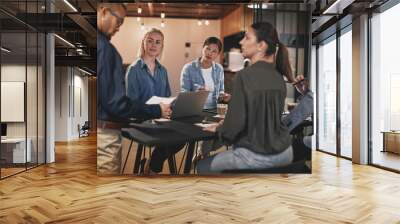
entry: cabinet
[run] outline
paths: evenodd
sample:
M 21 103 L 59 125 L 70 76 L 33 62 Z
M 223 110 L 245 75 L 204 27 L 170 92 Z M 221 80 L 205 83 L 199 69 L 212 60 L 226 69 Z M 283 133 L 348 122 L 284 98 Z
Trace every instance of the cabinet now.
M 383 134 L 383 152 L 390 152 L 400 154 L 400 132 L 398 131 L 395 132 L 393 131 L 389 132 L 382 132 Z
M 7 138 L 5 139 L 1 139 L 1 157 L 2 163 L 9 164 L 19 164 L 27 162 L 31 162 L 31 156 L 32 158 L 31 150 L 32 141 L 29 137 L 25 142 L 25 138 Z M 25 151 L 25 146 L 27 142 L 27 146 Z

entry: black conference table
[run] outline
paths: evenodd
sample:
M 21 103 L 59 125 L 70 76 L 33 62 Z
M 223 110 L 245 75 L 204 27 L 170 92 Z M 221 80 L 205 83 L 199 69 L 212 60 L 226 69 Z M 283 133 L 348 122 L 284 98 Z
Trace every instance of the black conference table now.
M 216 122 L 219 120 L 213 117 L 217 114 L 212 111 L 208 112 L 204 111 L 200 116 L 187 117 L 163 122 L 146 121 L 142 123 L 132 124 L 127 128 L 122 128 L 122 136 L 130 140 L 131 141 L 127 155 L 125 159 L 122 172 L 124 172 L 127 161 L 132 148 L 133 142 L 137 142 L 138 144 L 136 156 L 134 163 L 133 174 L 138 174 L 142 156 L 145 156 L 143 150 L 149 147 L 151 154 L 151 149 L 160 146 L 176 145 L 186 143 L 185 145 L 187 153 L 183 170 L 184 174 L 190 174 L 192 163 L 192 158 L 196 147 L 196 143 L 200 141 L 212 140 L 216 138 L 215 133 L 203 131 L 201 127 L 193 124 L 200 123 L 205 120 L 208 122 Z M 174 156 L 168 160 L 171 173 L 176 174 L 176 164 L 174 160 Z

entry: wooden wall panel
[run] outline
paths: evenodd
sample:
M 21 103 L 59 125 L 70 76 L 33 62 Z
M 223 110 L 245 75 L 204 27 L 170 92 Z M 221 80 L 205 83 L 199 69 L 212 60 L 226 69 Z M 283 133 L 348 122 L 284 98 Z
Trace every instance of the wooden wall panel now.
M 229 14 L 224 17 L 221 22 L 221 34 L 222 38 L 229 35 L 239 32 L 242 30 L 243 30 L 244 25 L 243 14 L 244 14 L 243 11 L 244 6 L 240 6 L 240 7 L 236 9 Z
M 89 96 L 88 97 L 89 109 L 89 113 L 90 131 L 92 133 L 96 133 L 97 131 L 97 78 L 95 77 L 90 77 L 88 80 L 88 92 Z
M 244 31 L 252 24 L 253 20 L 252 9 L 247 8 L 247 6 L 243 5 L 242 5 L 221 19 L 221 37 L 223 38 L 229 35 L 231 35 L 237 33 L 241 31 Z

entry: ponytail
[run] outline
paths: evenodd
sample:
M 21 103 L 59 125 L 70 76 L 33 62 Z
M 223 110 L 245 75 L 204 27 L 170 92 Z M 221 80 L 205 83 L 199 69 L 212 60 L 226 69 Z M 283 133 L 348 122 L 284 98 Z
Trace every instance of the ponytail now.
M 279 42 L 278 45 L 278 51 L 276 57 L 276 69 L 283 75 L 287 78 L 288 82 L 293 83 L 294 81 L 292 71 L 289 60 L 289 55 L 286 46 Z
M 279 41 L 278 34 L 276 30 L 270 23 L 266 22 L 259 22 L 251 25 L 255 32 L 258 42 L 263 41 L 267 42 L 268 47 L 265 53 L 267 55 L 275 55 L 275 59 L 276 67 L 277 71 L 287 78 L 288 82 L 292 83 L 294 80 L 289 60 L 289 56 L 288 51 L 285 45 L 284 45 Z M 278 51 L 276 51 L 277 49 L 278 47 Z

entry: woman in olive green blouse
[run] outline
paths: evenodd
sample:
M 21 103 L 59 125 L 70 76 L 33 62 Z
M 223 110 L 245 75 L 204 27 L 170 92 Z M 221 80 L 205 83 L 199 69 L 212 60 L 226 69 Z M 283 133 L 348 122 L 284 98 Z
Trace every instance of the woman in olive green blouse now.
M 250 59 L 251 65 L 240 71 L 236 76 L 233 86 L 233 94 L 228 109 L 225 120 L 219 124 L 205 129 L 212 132 L 216 132 L 220 140 L 229 144 L 233 144 L 233 148 L 199 161 L 197 168 L 199 174 L 208 174 L 219 173 L 224 170 L 263 169 L 288 165 L 293 161 L 293 151 L 291 145 L 291 138 L 286 126 L 281 121 L 281 117 L 284 107 L 286 92 L 286 87 L 283 75 L 292 83 L 293 80 L 286 47 L 279 41 L 277 32 L 271 24 L 264 22 L 253 24 L 246 33 L 244 38 L 240 42 L 243 56 Z

